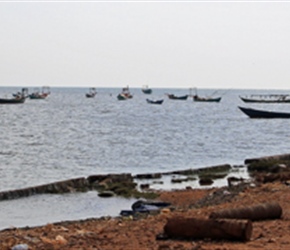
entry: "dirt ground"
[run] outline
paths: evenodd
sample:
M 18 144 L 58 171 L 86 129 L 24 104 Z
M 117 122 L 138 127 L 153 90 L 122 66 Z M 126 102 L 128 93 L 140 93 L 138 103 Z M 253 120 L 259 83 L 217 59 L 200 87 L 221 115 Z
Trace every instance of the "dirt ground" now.
M 290 187 L 285 183 L 278 181 L 264 184 L 230 188 L 194 189 L 160 192 L 159 200 L 172 203 L 171 209 L 164 209 L 156 214 L 112 218 L 90 219 L 82 221 L 66 222 L 62 222 L 41 227 L 27 228 L 16 228 L 4 230 L 0 232 L 0 250 L 6 250 L 10 249 L 18 244 L 26 244 L 32 250 L 50 249 L 75 250 L 99 250 L 132 249 L 136 250 L 149 249 L 163 250 L 168 249 L 172 250 L 183 249 L 214 249 L 218 250 L 245 249 L 290 249 Z M 269 220 L 253 222 L 253 229 L 250 240 L 245 242 L 223 240 L 215 241 L 208 239 L 191 240 L 179 239 L 156 240 L 156 236 L 163 233 L 167 219 L 177 215 L 184 217 L 201 218 L 208 217 L 211 212 L 226 208 L 232 208 L 244 206 L 249 206 L 270 201 L 277 201 L 283 209 L 282 219 Z

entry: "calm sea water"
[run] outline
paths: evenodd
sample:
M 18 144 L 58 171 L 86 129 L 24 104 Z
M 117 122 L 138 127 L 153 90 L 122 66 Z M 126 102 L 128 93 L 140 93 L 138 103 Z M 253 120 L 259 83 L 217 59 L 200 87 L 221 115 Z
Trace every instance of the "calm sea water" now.
M 116 97 L 121 89 L 107 88 L 99 88 L 95 98 L 85 98 L 88 88 L 52 88 L 50 96 L 44 100 L 28 100 L 22 105 L 0 105 L 1 118 L 0 175 L 0 191 L 22 188 L 77 177 L 85 177 L 95 174 L 118 173 L 136 173 L 162 172 L 192 168 L 198 168 L 227 163 L 232 164 L 243 164 L 245 158 L 257 157 L 276 154 L 289 153 L 290 143 L 290 134 L 289 130 L 290 120 L 286 119 L 249 119 L 239 110 L 238 106 L 257 107 L 270 110 L 290 111 L 290 104 L 245 104 L 239 99 L 239 95 L 289 93 L 285 91 L 263 90 L 218 90 L 216 96 L 222 95 L 221 103 L 194 103 L 190 97 L 187 101 L 169 100 L 165 93 L 172 93 L 176 95 L 190 94 L 188 89 L 153 89 L 153 94 L 149 95 L 142 94 L 141 89 L 131 89 L 134 98 L 126 101 L 118 101 Z M 0 97 L 9 96 L 21 88 L 2 88 L 0 90 Z M 151 105 L 146 103 L 146 98 L 155 99 L 164 99 L 163 105 Z M 198 91 L 201 96 L 211 95 L 216 90 L 202 89 Z

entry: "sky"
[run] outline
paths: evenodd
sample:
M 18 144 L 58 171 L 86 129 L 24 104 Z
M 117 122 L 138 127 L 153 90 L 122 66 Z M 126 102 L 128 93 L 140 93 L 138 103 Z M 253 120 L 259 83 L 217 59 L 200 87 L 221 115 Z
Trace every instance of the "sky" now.
M 26 86 L 77 87 L 140 87 L 147 85 L 152 88 L 196 88 L 233 89 L 290 89 L 290 2 L 286 1 L 145 1 L 6 1 L 0 1 L 0 86 Z

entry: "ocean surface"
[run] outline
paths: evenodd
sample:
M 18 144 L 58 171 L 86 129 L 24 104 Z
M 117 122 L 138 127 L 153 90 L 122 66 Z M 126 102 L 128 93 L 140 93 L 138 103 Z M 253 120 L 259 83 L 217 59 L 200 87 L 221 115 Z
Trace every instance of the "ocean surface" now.
M 113 173 L 149 173 L 207 167 L 226 163 L 234 165 L 241 165 L 246 158 L 288 153 L 290 148 L 290 119 L 250 119 L 239 110 L 237 106 L 252 107 L 270 110 L 290 112 L 290 104 L 247 104 L 242 102 L 239 97 L 254 94 L 290 94 L 286 91 L 278 90 L 234 90 L 198 89 L 199 96 L 222 96 L 221 103 L 198 103 L 189 98 L 185 101 L 167 99 L 166 92 L 181 96 L 190 93 L 190 89 L 154 89 L 151 95 L 142 94 L 141 88 L 130 88 L 133 98 L 125 101 L 118 101 L 116 96 L 122 90 L 118 88 L 98 88 L 96 98 L 85 98 L 88 88 L 51 88 L 51 93 L 46 100 L 28 100 L 22 105 L 0 105 L 1 120 L 0 149 L 0 191 L 22 188 L 78 177 L 86 177 L 90 175 Z M 54 196 L 39 196 L 11 201 L 0 202 L 0 217 L 8 220 L 1 226 L 26 224 L 31 225 L 58 220 L 66 215 L 71 219 L 80 219 L 74 214 L 78 214 L 83 218 L 90 216 L 113 214 L 120 210 L 121 205 L 127 206 L 133 200 L 114 199 L 109 202 L 117 202 L 120 206 L 109 205 L 114 211 L 106 209 L 108 201 L 101 201 L 93 191 L 85 194 Z M 0 98 L 9 97 L 22 88 L 0 87 Z M 44 208 L 35 222 L 23 221 L 26 209 L 28 213 L 39 213 L 39 206 Z M 164 99 L 163 105 L 149 105 L 145 99 Z M 69 203 L 79 212 L 74 213 L 65 209 Z M 83 202 L 84 207 L 75 201 L 77 195 Z M 18 222 L 11 218 L 19 216 Z M 59 206 L 61 200 L 65 205 Z

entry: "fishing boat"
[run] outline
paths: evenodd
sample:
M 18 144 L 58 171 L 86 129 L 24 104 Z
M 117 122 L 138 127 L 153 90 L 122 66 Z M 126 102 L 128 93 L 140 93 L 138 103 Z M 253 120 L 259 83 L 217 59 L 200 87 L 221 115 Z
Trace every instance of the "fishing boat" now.
M 239 107 L 240 110 L 245 114 L 251 118 L 286 118 L 290 118 L 290 113 L 281 112 L 277 112 L 271 111 L 260 110 L 249 108 Z
M 152 89 L 150 88 L 146 85 L 145 84 L 142 88 L 142 92 L 145 94 L 152 94 Z
M 39 91 L 39 88 L 35 88 L 33 92 L 34 93 L 32 93 L 27 96 L 31 99 L 44 99 L 50 94 L 50 90 L 49 87 L 45 86 L 43 88 L 42 86 L 42 91 Z
M 26 98 L 24 97 L 15 97 L 13 98 L 0 98 L 0 104 L 23 104 L 25 102 Z
M 86 97 L 88 98 L 92 98 L 95 97 L 95 96 L 97 93 L 95 88 L 90 88 L 89 91 L 89 93 L 86 93 Z
M 165 94 L 167 95 L 169 99 L 176 100 L 187 100 L 188 96 L 189 95 L 180 96 L 176 96 L 173 94 Z
M 28 89 L 26 88 L 22 88 L 21 92 L 15 93 L 17 94 L 12 94 L 13 96 L 13 98 L 0 98 L 0 104 L 23 104 L 25 102 L 27 95 L 27 93 Z
M 118 100 L 125 100 L 133 98 L 133 97 L 130 92 L 129 89 L 128 85 L 127 87 L 123 88 L 121 93 L 118 94 L 117 97 Z
M 190 96 L 194 97 L 193 98 L 193 101 L 198 102 L 220 102 L 222 98 L 221 96 L 217 97 L 212 97 L 219 91 L 214 91 L 210 96 L 202 97 L 198 95 L 197 88 L 195 87 L 194 89 L 195 93 L 194 95 L 191 94 L 193 89 L 193 88 L 190 88 Z
M 37 92 L 34 92 L 28 96 L 30 99 L 45 99 L 47 96 Z
M 193 101 L 198 102 L 220 102 L 222 98 L 223 97 L 215 97 L 217 98 L 209 97 L 201 97 L 197 95 L 194 95 L 193 97 Z
M 161 105 L 162 104 L 164 100 L 162 99 L 154 101 L 155 100 L 146 99 L 147 103 L 152 104 L 157 104 Z
M 252 95 L 248 97 L 247 96 L 245 97 L 239 96 L 242 101 L 246 103 L 290 103 L 290 99 L 289 95 L 275 94 L 272 94 L 268 95 Z

